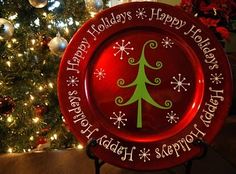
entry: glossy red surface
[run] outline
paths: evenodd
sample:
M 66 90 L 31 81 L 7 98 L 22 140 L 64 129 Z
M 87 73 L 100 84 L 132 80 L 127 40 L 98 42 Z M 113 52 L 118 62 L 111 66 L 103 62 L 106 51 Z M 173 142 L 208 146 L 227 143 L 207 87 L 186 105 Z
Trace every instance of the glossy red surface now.
M 218 42 L 210 32 L 200 23 L 180 10 L 164 4 L 145 2 L 137 2 L 135 3 L 128 3 L 105 10 L 89 21 L 74 35 L 62 59 L 58 79 L 58 92 L 61 110 L 70 128 L 79 141 L 85 144 L 92 138 L 97 139 L 98 145 L 94 150 L 95 154 L 104 161 L 121 167 L 139 170 L 157 170 L 172 167 L 187 161 L 200 153 L 200 148 L 193 146 L 193 140 L 201 138 L 209 144 L 220 129 L 227 114 L 231 102 L 232 88 L 232 79 L 229 65 L 223 50 Z

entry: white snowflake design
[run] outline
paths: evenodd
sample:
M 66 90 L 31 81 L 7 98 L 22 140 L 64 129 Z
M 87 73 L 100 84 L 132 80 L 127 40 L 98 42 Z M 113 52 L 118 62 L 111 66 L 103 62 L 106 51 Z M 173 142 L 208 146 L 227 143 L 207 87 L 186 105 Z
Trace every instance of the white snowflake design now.
M 144 148 L 141 150 L 140 151 L 139 157 L 141 161 L 142 158 L 144 162 L 150 161 L 149 155 L 150 157 L 151 153 L 150 155 L 150 149 L 145 150 L 147 149 L 145 148 Z
M 105 76 L 106 74 L 104 69 L 100 68 L 95 70 L 94 74 L 96 77 L 97 78 L 100 80 L 103 80 L 101 79 L 105 78 Z
M 179 120 L 179 117 L 176 116 L 176 112 L 175 114 L 172 110 L 169 114 L 168 112 L 166 117 L 168 122 L 172 124 L 173 123 L 177 123 L 177 120 Z
M 119 129 L 121 128 L 121 124 L 123 126 L 126 126 L 125 122 L 127 122 L 127 119 L 126 118 L 122 118 L 126 116 L 126 114 L 124 113 L 121 112 L 123 111 L 119 111 L 119 112 L 117 115 L 114 111 L 113 114 L 115 116 L 110 117 L 110 120 L 114 120 L 113 124 L 118 126 L 116 127 Z
M 190 83 L 187 83 L 183 82 L 187 79 L 184 77 L 182 78 L 181 76 L 183 75 L 179 74 L 178 75 L 178 80 L 174 75 L 173 79 L 176 81 L 172 82 L 171 80 L 171 84 L 176 85 L 173 89 L 176 90 L 176 88 L 178 92 L 182 92 L 181 91 L 182 88 L 185 92 L 186 91 L 188 90 L 184 87 L 186 86 L 190 86 Z
M 74 76 L 69 76 L 69 79 L 66 81 L 68 86 L 73 86 L 71 87 L 78 86 L 78 82 L 79 82 L 78 78 Z
M 170 38 L 166 37 L 167 38 L 163 38 L 161 44 L 162 42 L 163 47 L 168 48 L 172 48 L 172 46 L 174 43 Z
M 220 80 L 224 80 L 224 76 L 223 78 L 222 73 L 219 74 L 215 73 L 216 74 L 211 74 L 212 78 L 209 79 L 213 82 L 211 83 L 220 84 L 223 82 Z
M 115 47 L 114 45 L 113 48 L 114 50 L 118 50 L 115 54 L 114 52 L 114 56 L 117 56 L 120 52 L 120 59 L 123 60 L 124 56 L 123 58 L 124 52 L 127 56 L 128 55 L 131 53 L 127 50 L 134 50 L 134 49 L 133 47 L 129 47 L 129 46 L 131 43 L 129 40 L 126 44 L 124 39 L 123 41 L 122 39 L 121 44 L 118 42 L 115 43 Z
M 141 18 L 142 20 L 147 17 L 146 12 L 144 8 L 140 9 L 142 8 L 138 8 L 138 10 L 136 10 L 136 15 L 138 19 Z

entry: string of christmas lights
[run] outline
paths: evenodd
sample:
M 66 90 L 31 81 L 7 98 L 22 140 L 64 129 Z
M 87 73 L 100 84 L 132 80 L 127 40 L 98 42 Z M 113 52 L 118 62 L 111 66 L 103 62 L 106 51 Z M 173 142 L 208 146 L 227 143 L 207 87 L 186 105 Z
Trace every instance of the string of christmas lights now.
M 102 10 L 107 1 L 97 0 L 89 0 L 85 2 L 82 0 L 29 0 L 28 3 L 24 0 L 0 0 L 0 138 L 0 152 L 9 152 L 7 153 L 40 151 L 46 149 L 84 148 L 75 139 L 71 134 L 60 112 L 57 97 L 56 85 L 57 79 L 57 72 L 61 57 L 69 41 L 77 29 L 95 13 Z

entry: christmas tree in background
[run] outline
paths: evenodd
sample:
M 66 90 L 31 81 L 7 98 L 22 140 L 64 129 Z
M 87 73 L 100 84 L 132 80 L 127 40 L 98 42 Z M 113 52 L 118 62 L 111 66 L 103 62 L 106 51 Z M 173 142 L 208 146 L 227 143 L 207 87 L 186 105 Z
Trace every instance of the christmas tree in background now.
M 39 150 L 44 148 L 59 149 L 69 148 L 78 145 L 78 143 L 69 132 L 63 120 L 63 116 L 61 115 L 58 103 L 56 87 L 57 75 L 60 59 L 69 41 L 77 29 L 92 16 L 89 12 L 96 12 L 102 9 L 105 2 L 101 0 L 88 0 L 86 3 L 82 0 L 0 0 L 0 138 L 0 152 L 26 152 L 38 149 Z

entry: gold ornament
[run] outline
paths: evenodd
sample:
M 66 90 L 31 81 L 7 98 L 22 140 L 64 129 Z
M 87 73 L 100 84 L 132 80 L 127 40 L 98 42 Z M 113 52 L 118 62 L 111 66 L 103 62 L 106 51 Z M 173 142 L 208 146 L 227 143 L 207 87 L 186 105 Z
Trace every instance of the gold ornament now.
M 96 13 L 102 10 L 104 6 L 104 4 L 102 0 L 85 0 L 85 3 L 86 7 L 90 13 Z
M 48 45 L 50 50 L 53 54 L 58 56 L 62 56 L 62 55 L 64 52 L 68 44 L 67 40 L 65 38 L 61 37 L 59 33 L 48 43 Z
M 33 7 L 38 8 L 42 8 L 46 6 L 48 2 L 48 0 L 29 0 L 29 2 Z
M 14 27 L 11 22 L 3 18 L 0 18 L 0 40 L 7 40 L 11 38 L 14 32 Z

